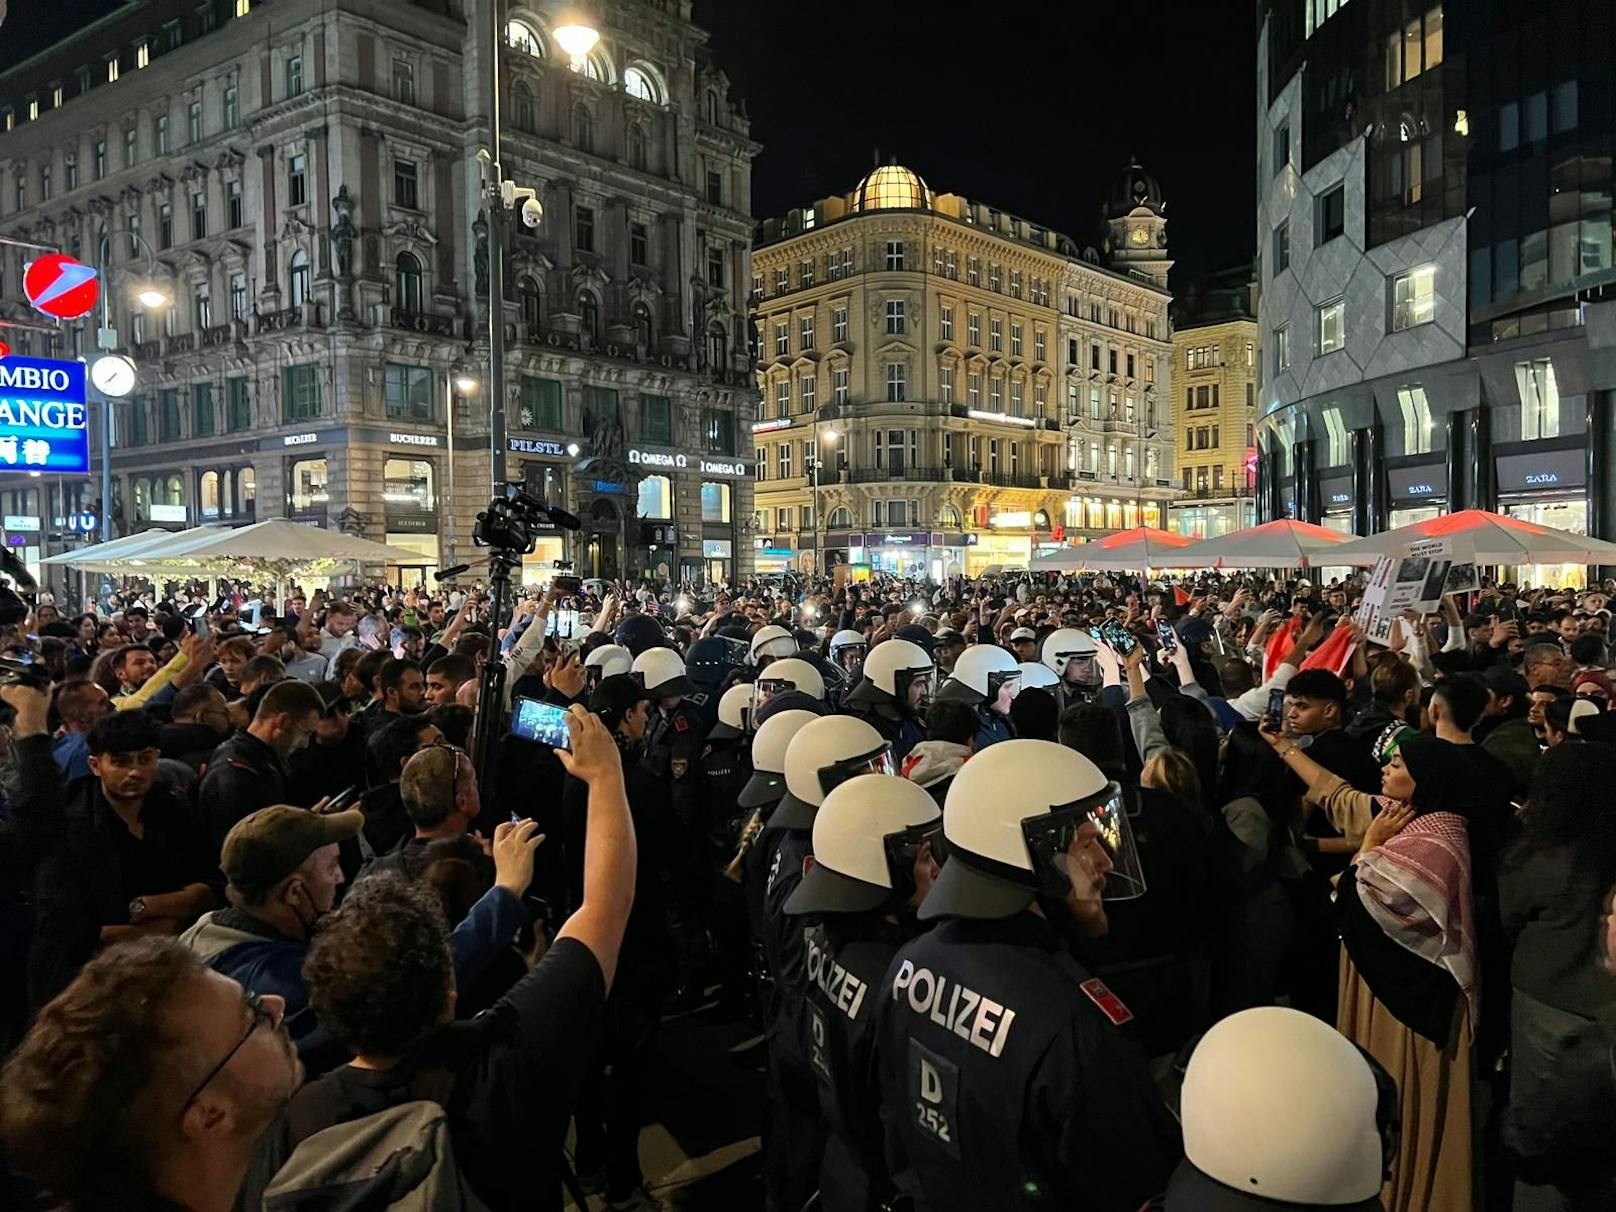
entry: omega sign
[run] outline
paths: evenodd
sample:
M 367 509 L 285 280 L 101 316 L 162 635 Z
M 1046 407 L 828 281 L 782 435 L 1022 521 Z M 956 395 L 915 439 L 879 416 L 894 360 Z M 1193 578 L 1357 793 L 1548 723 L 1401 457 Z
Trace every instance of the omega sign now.
M 627 451 L 628 463 L 646 467 L 680 470 L 695 468 L 704 474 L 721 476 L 744 477 L 751 473 L 746 461 L 739 459 L 711 459 L 699 456 L 691 456 L 681 452 L 665 452 L 644 450 L 631 448 Z

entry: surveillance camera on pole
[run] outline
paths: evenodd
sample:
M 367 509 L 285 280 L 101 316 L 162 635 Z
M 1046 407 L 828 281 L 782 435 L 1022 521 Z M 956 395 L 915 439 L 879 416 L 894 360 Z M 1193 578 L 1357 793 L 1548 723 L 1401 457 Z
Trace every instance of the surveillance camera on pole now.
M 543 207 L 536 195 L 536 191 L 531 188 L 516 186 L 512 181 L 501 181 L 501 201 L 506 210 L 518 210 L 522 223 L 530 229 L 537 229 L 543 222 Z

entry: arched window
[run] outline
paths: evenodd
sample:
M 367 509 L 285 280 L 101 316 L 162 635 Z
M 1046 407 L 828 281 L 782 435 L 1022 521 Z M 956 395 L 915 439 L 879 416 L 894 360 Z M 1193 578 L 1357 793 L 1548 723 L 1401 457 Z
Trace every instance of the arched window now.
M 518 82 L 513 89 L 513 100 L 514 122 L 517 129 L 527 133 L 534 133 L 536 126 L 536 112 L 533 92 L 525 82 Z
M 255 513 L 256 487 L 255 470 L 251 467 L 240 470 L 237 479 L 237 501 L 239 513 L 244 516 L 252 517 Z
M 513 19 L 507 22 L 506 35 L 508 45 L 518 52 L 542 58 L 544 53 L 543 46 L 535 29 L 524 21 Z
M 177 474 L 169 476 L 162 484 L 163 496 L 163 503 L 171 505 L 183 505 L 183 478 Z
M 133 481 L 133 495 L 135 516 L 136 520 L 143 521 L 147 519 L 151 496 L 149 483 L 144 477 Z
M 727 337 L 724 329 L 721 324 L 714 323 L 709 328 L 707 334 L 709 365 L 715 369 L 727 367 Z
M 582 65 L 582 72 L 588 79 L 604 83 L 611 83 L 611 72 L 609 63 L 598 49 L 591 52 L 586 56 Z
M 632 168 L 643 171 L 647 169 L 649 156 L 649 141 L 645 128 L 637 123 L 629 125 L 627 136 L 628 159 Z
M 961 525 L 961 516 L 959 511 L 956 507 L 949 505 L 943 505 L 938 511 L 938 526 L 949 529 L 959 529 Z
M 839 506 L 830 513 L 827 524 L 828 529 L 835 530 L 850 529 L 852 525 L 852 515 L 847 506 Z
M 290 262 L 289 287 L 289 306 L 300 307 L 307 302 L 309 295 L 309 266 L 307 254 L 300 248 L 293 252 Z
M 587 291 L 580 291 L 577 297 L 577 305 L 581 320 L 581 329 L 594 344 L 599 342 L 599 304 L 594 295 Z
M 633 319 L 637 334 L 637 339 L 642 348 L 648 351 L 652 348 L 654 340 L 653 322 L 650 308 L 643 302 L 637 302 L 633 305 L 632 312 Z
M 658 475 L 650 475 L 639 480 L 637 516 L 642 518 L 657 519 L 672 518 L 671 480 L 666 476 Z
M 593 139 L 593 115 L 586 105 L 579 103 L 573 107 L 573 133 L 575 146 L 581 151 L 592 152 L 594 148 Z
M 522 277 L 518 285 L 518 292 L 524 324 L 528 327 L 530 334 L 539 328 L 542 318 L 542 302 L 539 287 L 536 281 L 530 277 Z
M 422 269 L 419 259 L 410 251 L 403 251 L 398 254 L 395 264 L 395 305 L 398 309 L 412 313 L 420 313 L 423 309 Z
M 624 72 L 623 83 L 625 92 L 636 99 L 656 104 L 661 102 L 660 90 L 653 76 L 640 66 L 631 66 Z
M 220 511 L 220 477 L 216 471 L 203 472 L 199 480 L 198 505 L 201 518 L 206 519 L 218 518 Z

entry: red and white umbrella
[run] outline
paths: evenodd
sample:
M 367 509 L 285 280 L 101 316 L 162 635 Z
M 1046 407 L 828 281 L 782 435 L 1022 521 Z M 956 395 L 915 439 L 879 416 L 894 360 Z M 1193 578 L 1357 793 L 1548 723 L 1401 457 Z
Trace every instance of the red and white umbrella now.
M 1577 564 L 1588 565 L 1616 565 L 1616 544 L 1484 510 L 1466 510 L 1440 516 L 1342 544 L 1330 551 L 1331 564 L 1374 565 L 1381 556 L 1405 554 L 1409 546 L 1438 538 L 1450 543 L 1452 560 L 1483 565 Z
M 1028 567 L 1033 571 L 1051 571 L 1081 569 L 1104 569 L 1127 570 L 1162 567 L 1179 567 L 1174 557 L 1178 551 L 1191 545 L 1194 541 L 1181 535 L 1149 527 L 1136 527 L 1032 561 Z
M 1335 558 L 1334 550 L 1349 541 L 1350 537 L 1320 526 L 1287 517 L 1195 543 L 1174 555 L 1175 567 L 1196 568 L 1303 568 L 1320 565 L 1331 566 L 1343 563 Z

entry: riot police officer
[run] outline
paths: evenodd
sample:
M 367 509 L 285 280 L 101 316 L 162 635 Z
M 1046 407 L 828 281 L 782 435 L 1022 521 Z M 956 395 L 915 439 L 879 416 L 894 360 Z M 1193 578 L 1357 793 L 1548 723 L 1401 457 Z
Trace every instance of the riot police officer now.
M 759 629 L 751 638 L 749 649 L 749 663 L 760 669 L 773 660 L 795 656 L 799 650 L 798 642 L 790 630 L 780 625 L 768 625 Z
M 626 648 L 614 643 L 598 645 L 590 651 L 584 660 L 585 686 L 586 693 L 591 693 L 605 677 L 631 673 L 635 656 Z
M 863 632 L 845 628 L 836 632 L 829 641 L 829 660 L 843 671 L 850 683 L 856 683 L 861 675 L 861 668 L 868 652 L 868 643 Z
M 797 729 L 787 746 L 784 760 L 786 793 L 770 816 L 762 931 L 763 953 L 773 980 L 765 1024 L 770 1056 L 768 1133 L 764 1145 L 764 1171 L 767 1206 L 779 1212 L 797 1212 L 814 1191 L 825 1131 L 815 1084 L 803 1045 L 803 1008 L 808 984 L 802 922 L 786 913 L 785 904 L 803 877 L 804 861 L 811 854 L 811 832 L 816 811 L 831 789 L 860 773 L 894 774 L 890 746 L 872 726 L 851 716 L 832 715 L 810 720 Z
M 688 1009 L 699 1003 L 702 992 L 701 967 L 706 955 L 706 913 L 709 903 L 711 858 L 707 850 L 701 756 L 705 743 L 705 725 L 698 707 L 687 699 L 695 692 L 678 652 L 666 647 L 649 647 L 634 658 L 633 671 L 654 703 L 645 740 L 643 763 L 670 791 L 680 845 L 673 866 L 676 882 L 669 895 L 669 927 L 674 939 L 679 966 L 679 982 L 674 998 L 677 1008 Z
M 858 684 L 843 697 L 842 710 L 866 721 L 892 745 L 895 760 L 901 762 L 913 747 L 925 738 L 923 719 L 934 689 L 935 669 L 925 650 L 910 641 L 891 639 L 876 645 L 865 659 Z
M 894 1193 L 885 1175 L 874 1061 L 876 1012 L 886 972 L 899 946 L 917 931 L 914 913 L 938 871 L 931 844 L 940 831 L 941 812 L 929 792 L 906 780 L 871 774 L 858 776 L 831 790 L 815 816 L 812 834 L 814 862 L 785 904 L 787 914 L 820 918 L 806 930 L 807 999 L 805 1048 L 829 1134 L 819 1171 L 820 1206 L 828 1212 L 878 1212 Z
M 1010 704 L 1020 689 L 1021 671 L 1014 655 L 998 645 L 979 644 L 969 647 L 956 661 L 954 672 L 937 691 L 938 699 L 962 701 L 976 708 L 979 720 L 976 748 L 978 752 L 996 743 L 1011 739 L 1014 733 L 1009 721 Z
M 1060 679 L 1056 691 L 1057 705 L 1062 711 L 1071 706 L 1093 700 L 1101 685 L 1102 677 L 1096 661 L 1096 646 L 1092 637 L 1080 629 L 1067 627 L 1056 630 L 1046 637 L 1041 648 L 1041 662 Z
M 1066 939 L 1105 930 L 1104 896 L 1139 896 L 1144 887 L 1119 787 L 1083 756 L 1051 741 L 1011 739 L 976 754 L 956 774 L 943 810 L 947 860 L 918 914 L 941 924 L 901 947 L 884 981 L 877 1041 L 886 1156 L 896 1187 L 927 1212 L 1135 1209 L 1164 1187 L 1176 1146 L 1152 1088 L 1142 1052 L 1122 1029 L 1132 1016 L 1126 1006 L 1073 959 Z
M 700 705 L 710 734 L 712 727 L 716 725 L 719 702 L 735 669 L 745 664 L 748 646 L 743 642 L 716 636 L 710 636 L 693 641 L 685 655 L 687 674 L 699 693 L 706 696 Z
M 826 697 L 826 686 L 820 671 L 807 661 L 798 657 L 774 659 L 758 673 L 752 684 L 753 694 L 751 709 L 754 717 L 773 696 L 790 691 L 800 692 L 823 704 Z
M 1397 1085 L 1377 1061 L 1319 1019 L 1287 1007 L 1265 1006 L 1246 1010 L 1219 1021 L 1198 1042 L 1185 1070 L 1179 1103 L 1186 1155 L 1173 1175 L 1162 1206 L 1169 1212 L 1261 1212 L 1265 1209 L 1331 1208 L 1339 1212 L 1381 1212 L 1381 1187 L 1396 1158 L 1400 1112 Z
M 708 921 L 714 943 L 723 1000 L 732 1010 L 747 1005 L 751 949 L 739 871 L 726 879 L 726 869 L 743 826 L 745 813 L 739 806 L 739 797 L 751 776 L 749 719 L 752 688 L 743 685 L 730 688 L 719 701 L 717 723 L 708 731 L 701 756 L 701 780 L 707 790 L 704 828 L 711 889 L 711 911 Z

